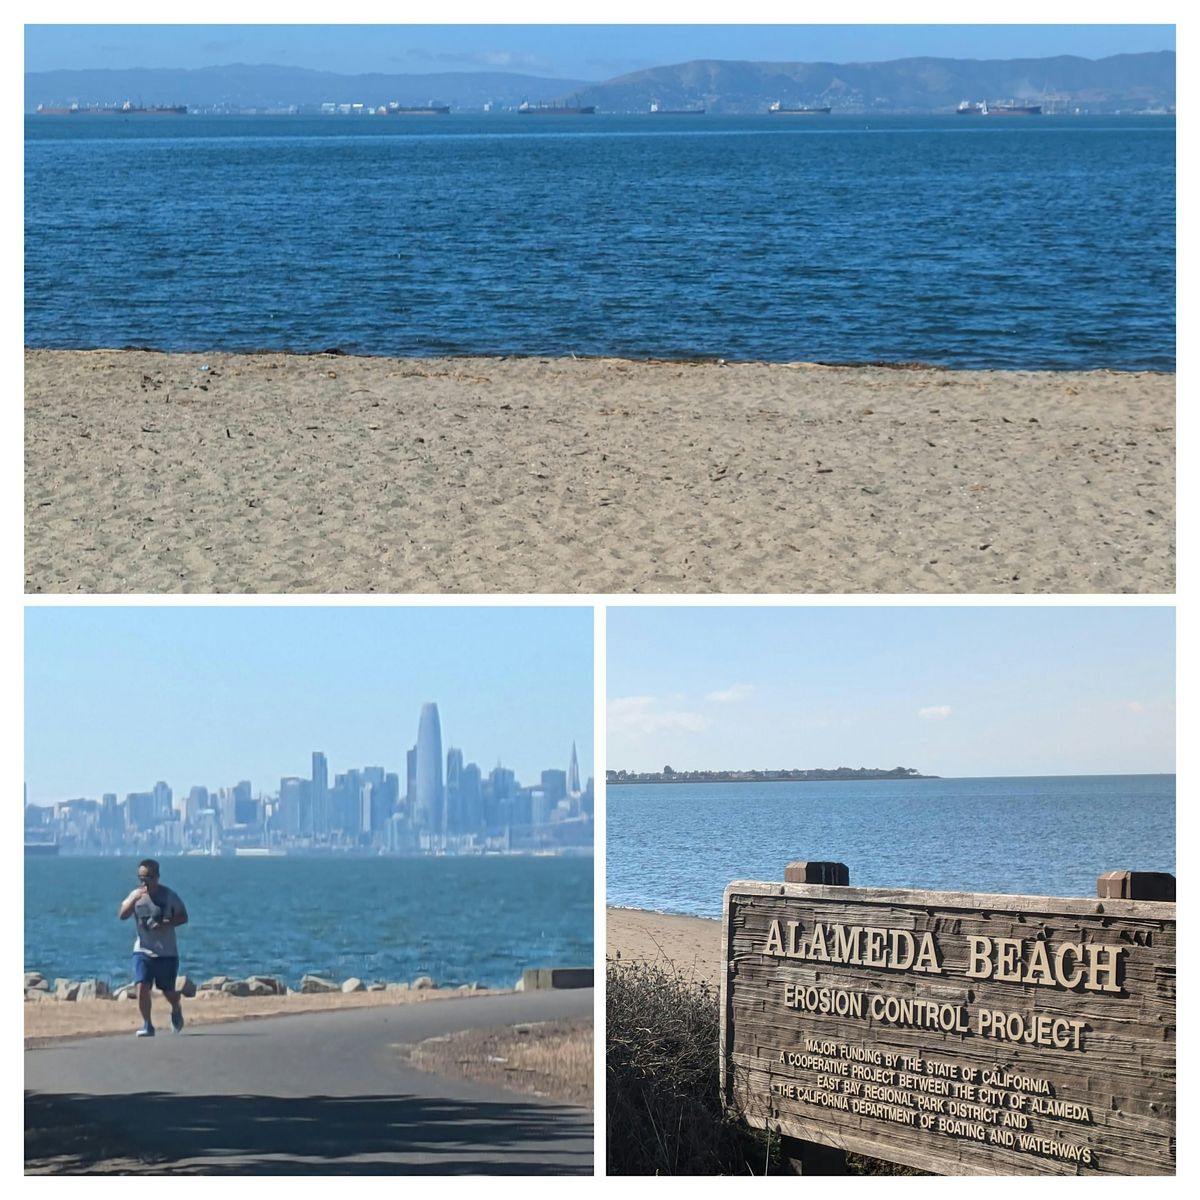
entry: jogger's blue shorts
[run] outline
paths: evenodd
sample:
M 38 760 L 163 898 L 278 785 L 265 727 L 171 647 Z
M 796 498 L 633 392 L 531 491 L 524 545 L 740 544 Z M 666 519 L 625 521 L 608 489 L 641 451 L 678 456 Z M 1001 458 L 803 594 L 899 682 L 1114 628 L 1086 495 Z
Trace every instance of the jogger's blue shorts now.
M 160 957 L 150 956 L 140 952 L 135 952 L 132 957 L 133 977 L 134 981 L 158 986 L 159 990 L 165 992 L 174 991 L 179 962 L 178 957 Z

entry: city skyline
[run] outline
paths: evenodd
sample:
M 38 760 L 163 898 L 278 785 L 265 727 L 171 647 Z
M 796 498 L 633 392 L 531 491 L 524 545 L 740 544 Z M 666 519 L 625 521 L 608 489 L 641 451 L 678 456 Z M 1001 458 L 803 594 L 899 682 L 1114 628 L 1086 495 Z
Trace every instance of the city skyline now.
M 415 740 L 417 712 L 435 696 L 452 745 L 464 749 L 487 770 L 500 760 L 520 778 L 533 779 L 548 765 L 566 766 L 573 740 L 578 746 L 583 774 L 592 776 L 592 612 L 581 606 L 531 607 L 171 606 L 148 607 L 27 608 L 25 628 L 25 777 L 29 803 L 46 804 L 81 796 L 136 793 L 165 778 L 179 785 L 229 786 L 248 778 L 257 793 L 276 788 L 281 777 L 309 775 L 312 750 L 321 749 L 332 764 L 400 763 Z
M 26 25 L 25 30 L 25 70 L 217 66 L 240 62 L 303 67 L 345 74 L 495 71 L 597 81 L 648 68 L 701 59 L 772 61 L 868 62 L 913 57 L 1004 59 L 1074 55 L 1089 58 L 1176 48 L 1174 25 L 1096 24 L 1106 6 L 1076 7 L 1091 23 L 1055 24 L 696 24 L 320 25 L 257 24 L 237 25 Z M 728 14 L 713 6 L 691 5 L 686 15 L 720 19 Z M 869 22 L 876 6 L 860 6 L 848 14 Z M 926 6 L 924 15 L 959 14 L 960 8 Z M 604 16 L 642 16 L 610 5 Z M 521 10 L 526 19 L 540 15 L 536 5 Z
M 774 607 L 610 609 L 607 624 L 607 771 L 753 770 L 909 767 L 943 777 L 1149 773 L 1174 772 L 1174 608 L 1169 606 L 1103 607 Z
M 416 744 L 405 752 L 403 769 L 390 771 L 386 761 L 335 771 L 331 785 L 328 758 L 322 750 L 312 750 L 310 776 L 281 776 L 273 793 L 255 792 L 248 780 L 212 787 L 199 782 L 177 788 L 159 779 L 151 789 L 71 798 L 50 805 L 26 804 L 24 818 L 27 853 L 126 855 L 317 853 L 464 854 L 576 850 L 591 846 L 594 793 L 591 779 L 581 788 L 574 743 L 567 764 L 543 768 L 536 780 L 523 781 L 501 764 L 487 771 L 454 746 L 447 748 L 443 778 L 440 727 L 436 701 L 421 707 Z

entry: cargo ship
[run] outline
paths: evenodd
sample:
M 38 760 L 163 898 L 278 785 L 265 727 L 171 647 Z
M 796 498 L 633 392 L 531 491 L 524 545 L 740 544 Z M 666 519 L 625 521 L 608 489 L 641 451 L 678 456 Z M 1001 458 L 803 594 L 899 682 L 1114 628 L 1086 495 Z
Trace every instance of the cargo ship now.
M 432 104 L 421 106 L 405 106 L 389 104 L 386 109 L 387 115 L 444 115 L 450 112 L 450 105 L 436 105 Z
M 962 101 L 956 110 L 958 115 L 972 115 L 1031 116 L 1042 115 L 1042 105 L 1019 105 L 1015 103 L 999 104 L 990 104 L 986 101 L 976 103 L 967 101 Z
M 649 109 L 650 115 L 703 115 L 706 111 L 705 107 L 682 109 L 664 109 L 659 106 L 657 102 L 652 102 Z
M 92 107 L 75 104 L 65 107 L 38 105 L 36 113 L 42 115 L 99 115 L 103 116 L 120 115 L 186 115 L 188 110 L 186 105 L 161 106 L 151 106 L 133 105 L 127 100 L 122 106 L 106 106 Z
M 24 852 L 25 856 L 57 856 L 60 852 L 60 848 L 58 842 L 32 842 L 26 841 L 24 844 Z
M 831 106 L 817 107 L 783 107 L 780 101 L 775 101 L 770 106 L 768 111 L 773 114 L 786 115 L 828 115 L 831 111 Z
M 527 102 L 523 102 L 518 108 L 518 113 L 522 115 L 545 115 L 558 116 L 591 115 L 596 112 L 596 105 L 555 105 L 541 103 L 537 105 L 531 105 Z

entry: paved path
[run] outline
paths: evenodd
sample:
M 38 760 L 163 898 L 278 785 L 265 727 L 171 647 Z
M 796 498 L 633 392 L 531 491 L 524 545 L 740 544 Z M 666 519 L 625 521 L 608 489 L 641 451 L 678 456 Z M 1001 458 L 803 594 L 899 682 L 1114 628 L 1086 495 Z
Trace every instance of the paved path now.
M 84 1124 L 94 1123 L 118 1141 L 154 1158 L 157 1170 L 201 1174 L 591 1174 L 593 1158 L 592 1113 L 465 1081 L 449 1080 L 405 1067 L 393 1046 L 462 1030 L 593 1014 L 593 989 L 523 993 L 270 1018 L 189 1028 L 176 1037 L 167 1029 L 151 1040 L 106 1035 L 25 1051 L 26 1091 L 68 1105 Z

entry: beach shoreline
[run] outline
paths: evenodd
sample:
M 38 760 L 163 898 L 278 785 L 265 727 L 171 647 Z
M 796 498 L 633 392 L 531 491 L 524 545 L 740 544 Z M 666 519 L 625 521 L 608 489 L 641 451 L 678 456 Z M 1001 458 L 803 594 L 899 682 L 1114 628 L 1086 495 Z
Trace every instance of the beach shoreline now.
M 555 358 L 394 358 L 319 355 L 26 350 L 26 591 L 31 592 L 781 593 L 786 592 L 1171 592 L 1174 587 L 1174 376 L 1149 372 L 962 371 L 923 367 Z
M 722 945 L 722 920 L 632 908 L 606 907 L 606 959 L 609 965 L 627 965 L 642 962 L 659 967 L 688 979 L 718 987 L 723 966 Z

